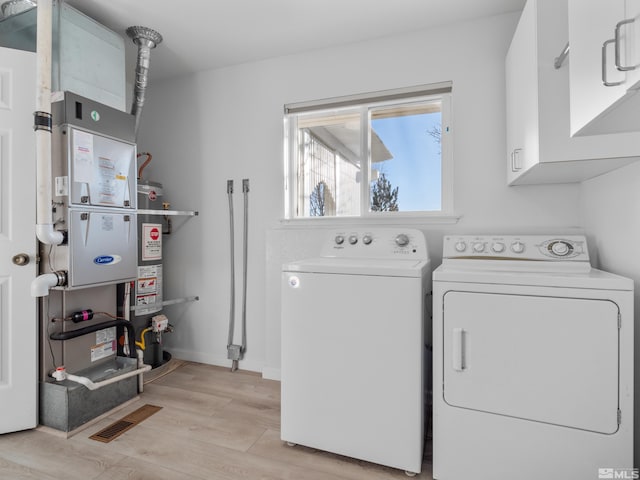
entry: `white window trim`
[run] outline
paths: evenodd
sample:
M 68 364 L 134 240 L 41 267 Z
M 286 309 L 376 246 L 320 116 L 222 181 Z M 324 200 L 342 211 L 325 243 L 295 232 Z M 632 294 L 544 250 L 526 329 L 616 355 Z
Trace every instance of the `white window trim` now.
M 428 224 L 456 224 L 461 217 L 454 212 L 453 163 L 453 143 L 451 82 L 441 83 L 337 98 L 330 100 L 311 101 L 285 105 L 284 132 L 284 174 L 285 199 L 284 217 L 279 224 L 293 226 L 359 224 L 357 225 Z M 370 102 L 361 108 L 366 112 L 373 102 L 377 106 L 401 103 L 402 99 L 419 101 L 423 97 L 439 97 L 442 103 L 441 168 L 441 211 L 407 212 L 370 212 L 370 190 L 361 188 L 361 214 L 357 216 L 303 217 L 295 217 L 294 213 L 297 196 L 297 183 L 294 178 L 296 158 L 290 155 L 294 148 L 296 128 L 289 119 L 289 114 L 301 113 L 332 108 L 342 108 Z M 361 116 L 361 131 L 369 132 L 370 114 Z M 362 135 L 361 152 L 367 152 L 369 158 L 369 140 L 368 135 Z M 369 176 L 369 168 L 362 168 L 363 184 L 368 184 Z

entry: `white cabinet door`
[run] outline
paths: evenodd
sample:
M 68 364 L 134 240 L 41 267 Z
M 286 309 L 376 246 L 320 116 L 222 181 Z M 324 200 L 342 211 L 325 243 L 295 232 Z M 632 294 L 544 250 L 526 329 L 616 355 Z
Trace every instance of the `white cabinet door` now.
M 624 43 L 623 48 L 624 57 L 626 61 L 623 66 L 631 69 L 627 71 L 627 81 L 630 88 L 636 89 L 640 88 L 640 0 L 625 0 L 625 17 L 624 24 L 620 28 L 621 36 Z
M 560 68 L 555 68 L 554 61 L 568 40 L 568 0 L 529 0 L 522 14 L 506 58 L 507 142 L 507 177 L 509 185 L 580 182 L 640 159 L 640 132 L 620 133 L 605 135 L 570 136 L 569 66 L 573 60 L 567 59 Z
M 616 26 L 628 18 L 627 7 L 630 11 L 637 8 L 636 2 L 626 2 L 622 0 L 569 0 L 569 31 L 571 50 L 570 56 L 571 84 L 571 135 L 587 135 L 636 131 L 640 131 L 640 116 L 636 115 L 640 98 L 633 89 L 635 73 L 628 74 L 616 68 L 616 48 L 623 62 L 630 55 L 634 56 L 634 44 L 639 40 L 634 36 L 635 24 L 620 24 L 620 39 L 616 42 Z
M 525 6 L 505 60 L 507 107 L 507 180 L 511 183 L 536 163 L 539 155 L 538 148 L 538 101 L 536 49 L 537 9 L 535 0 L 529 0 Z
M 444 297 L 443 340 L 443 397 L 449 405 L 457 407 L 606 434 L 614 434 L 618 429 L 619 373 L 619 348 L 618 307 L 612 301 L 604 300 L 450 291 Z
M 37 337 L 36 300 L 30 296 L 30 284 L 36 273 L 35 209 L 35 139 L 32 128 L 35 105 L 35 54 L 0 47 L 0 251 L 2 255 L 0 259 L 0 403 L 3 412 L 0 416 L 0 434 L 36 427 L 37 423 Z M 29 262 L 25 265 L 17 265 L 12 258 L 21 254 L 28 256 Z

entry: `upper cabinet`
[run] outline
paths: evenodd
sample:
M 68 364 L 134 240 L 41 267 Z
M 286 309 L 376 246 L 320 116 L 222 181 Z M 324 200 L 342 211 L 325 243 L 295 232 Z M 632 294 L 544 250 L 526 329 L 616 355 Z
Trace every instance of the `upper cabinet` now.
M 568 0 L 528 0 L 522 14 L 506 57 L 507 176 L 509 185 L 526 184 L 579 182 L 617 168 L 640 159 L 640 132 L 582 136 L 571 137 L 570 131 L 569 76 L 569 63 L 573 64 L 573 44 L 570 55 L 558 70 L 553 65 L 568 40 Z M 578 3 L 592 0 L 578 0 Z M 600 0 L 605 4 L 610 0 Z
M 571 112 L 571 135 L 587 135 L 618 132 L 640 131 L 640 97 L 637 93 L 640 86 L 640 0 L 569 0 L 569 34 L 571 49 L 570 74 Z

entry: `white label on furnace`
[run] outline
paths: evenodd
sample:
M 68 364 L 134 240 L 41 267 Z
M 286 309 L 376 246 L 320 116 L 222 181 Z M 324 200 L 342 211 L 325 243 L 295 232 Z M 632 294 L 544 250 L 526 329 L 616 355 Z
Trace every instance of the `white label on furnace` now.
M 91 347 L 91 361 L 93 362 L 112 355 L 117 352 L 116 335 L 116 327 L 113 327 L 105 329 L 96 332 L 96 344 Z
M 101 220 L 101 227 L 102 231 L 113 231 L 114 225 L 114 217 L 110 215 L 102 215 Z
M 152 224 L 142 223 L 142 261 L 161 260 L 162 258 L 162 224 Z
M 74 147 L 73 154 L 73 163 L 74 181 L 80 183 L 90 183 L 93 179 L 93 158 L 94 154 L 93 135 L 85 132 L 73 129 L 73 143 Z
M 59 177 L 55 177 L 55 195 L 58 196 L 68 196 L 68 177 L 66 176 L 61 176 Z

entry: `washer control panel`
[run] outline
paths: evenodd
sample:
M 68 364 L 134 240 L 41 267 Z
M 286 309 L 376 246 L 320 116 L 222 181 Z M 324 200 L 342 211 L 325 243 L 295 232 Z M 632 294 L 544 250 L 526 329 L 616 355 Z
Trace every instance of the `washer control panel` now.
M 323 247 L 322 256 L 365 258 L 428 258 L 428 254 L 425 236 L 421 231 L 414 229 L 405 229 L 377 228 L 376 229 L 344 230 L 331 232 Z
M 589 262 L 586 238 L 580 235 L 555 236 L 537 235 L 526 235 L 522 236 L 508 235 L 453 235 L 444 237 L 443 246 L 443 259 L 466 259 L 552 261 L 566 261 Z

